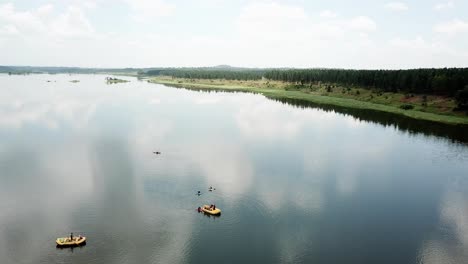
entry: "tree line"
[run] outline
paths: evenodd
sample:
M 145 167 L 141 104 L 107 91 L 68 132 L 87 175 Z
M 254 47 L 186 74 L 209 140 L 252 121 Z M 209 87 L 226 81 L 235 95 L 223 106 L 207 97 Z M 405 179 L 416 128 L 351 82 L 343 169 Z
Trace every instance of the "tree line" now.
M 386 92 L 396 92 L 448 96 L 456 98 L 460 109 L 468 109 L 468 68 L 413 69 L 405 70 L 358 70 L 336 69 L 257 69 L 235 68 L 215 68 L 167 68 L 155 69 L 147 71 L 145 75 L 159 75 L 170 76 L 179 78 L 200 79 L 252 80 L 259 80 L 263 78 L 270 80 L 282 81 L 291 83 L 295 83 L 297 87 L 307 87 L 313 84 L 339 85 L 350 87 L 358 87 L 366 89 L 374 89 Z
M 185 69 L 156 69 L 147 71 L 144 75 L 154 76 L 158 75 L 175 77 L 177 78 L 200 79 L 214 79 L 237 80 L 259 80 L 263 78 L 264 72 L 263 70 L 254 69 L 244 70 L 230 70 L 210 68 L 187 68 Z
M 404 92 L 426 94 L 435 94 L 453 96 L 460 90 L 463 90 L 468 84 L 468 68 L 445 68 L 443 69 L 423 69 L 401 70 L 352 70 L 330 69 L 302 69 L 280 70 L 271 70 L 266 72 L 264 77 L 271 80 L 277 80 L 302 84 L 319 83 L 317 82 L 338 84 L 346 86 L 356 86 L 364 88 L 373 88 L 389 92 Z
M 346 86 L 352 86 L 371 89 L 378 89 L 387 92 L 400 92 L 454 96 L 460 90 L 468 88 L 468 68 L 419 69 L 403 70 L 357 70 L 335 69 L 245 69 L 240 68 L 239 70 L 208 68 L 165 68 L 150 70 L 144 73 L 151 76 L 160 75 L 170 76 L 179 78 L 202 79 L 250 80 L 258 80 L 263 78 L 280 81 L 295 83 L 301 85 L 307 85 L 320 83 L 335 84 Z

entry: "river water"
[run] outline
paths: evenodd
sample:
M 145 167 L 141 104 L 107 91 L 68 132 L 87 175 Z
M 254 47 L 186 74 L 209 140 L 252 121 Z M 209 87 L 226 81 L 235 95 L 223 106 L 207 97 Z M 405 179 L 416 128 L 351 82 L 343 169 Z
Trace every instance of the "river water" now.
M 468 146 L 464 129 L 417 123 L 409 128 L 398 121 L 381 121 L 375 114 L 367 118 L 359 114 L 274 101 L 254 94 L 201 92 L 172 88 L 124 77 L 129 83 L 106 84 L 103 75 L 0 75 L 0 263 L 329 263 L 468 263 Z M 57 249 L 54 240 L 70 233 L 87 235 L 88 245 L 71 249 Z M 204 204 L 214 204 L 223 211 L 220 217 L 211 217 L 198 213 L 195 208 Z

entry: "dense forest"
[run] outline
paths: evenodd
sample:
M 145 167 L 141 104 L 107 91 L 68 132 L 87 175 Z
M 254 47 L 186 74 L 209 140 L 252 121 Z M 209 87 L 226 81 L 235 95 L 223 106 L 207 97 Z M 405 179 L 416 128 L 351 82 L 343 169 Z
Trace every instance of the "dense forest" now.
M 462 90 L 468 86 L 468 68 L 421 69 L 405 70 L 356 70 L 334 69 L 244 69 L 240 68 L 235 70 L 229 69 L 203 68 L 178 68 L 166 69 L 147 70 L 146 75 L 152 76 L 159 75 L 170 76 L 179 78 L 210 79 L 245 80 L 258 80 L 264 78 L 271 80 L 284 81 L 306 86 L 306 85 L 319 83 L 332 84 L 382 90 L 388 92 L 403 92 L 425 94 L 432 94 L 453 96 L 460 90 Z
M 217 68 L 179 68 L 167 69 L 148 70 L 145 74 L 152 76 L 159 75 L 170 76 L 179 78 L 202 79 L 252 80 L 266 79 L 294 83 L 299 87 L 307 87 L 313 84 L 338 85 L 380 90 L 386 92 L 396 92 L 420 94 L 428 94 L 448 96 L 456 98 L 460 108 L 468 108 L 468 68 L 419 69 L 401 70 L 357 70 L 335 69 L 273 69 Z
M 161 75 L 166 76 L 170 76 L 178 78 L 201 79 L 215 79 L 238 80 L 260 80 L 264 75 L 266 71 L 259 69 L 254 69 L 232 68 L 180 68 L 182 69 L 172 68 L 174 69 L 168 68 L 170 69 L 156 69 L 145 72 L 146 75 L 151 76 Z
M 364 88 L 374 88 L 390 92 L 398 92 L 396 91 L 426 94 L 436 94 L 453 96 L 460 90 L 464 89 L 468 84 L 468 68 L 446 68 L 442 69 L 425 69 L 403 70 L 351 70 L 329 69 L 306 69 L 302 70 L 298 69 L 288 70 L 271 70 L 266 72 L 264 77 L 268 79 L 307 84 L 320 82 L 337 84 L 349 86 L 356 86 Z

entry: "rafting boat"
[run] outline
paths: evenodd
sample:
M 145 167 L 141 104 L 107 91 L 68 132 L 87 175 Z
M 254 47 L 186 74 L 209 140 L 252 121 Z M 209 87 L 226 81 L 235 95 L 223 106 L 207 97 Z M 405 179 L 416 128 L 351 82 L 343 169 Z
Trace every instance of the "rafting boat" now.
M 56 240 L 57 246 L 62 247 L 67 247 L 80 246 L 86 244 L 86 237 L 80 236 L 78 237 L 74 237 L 72 240 L 70 237 L 58 238 Z
M 202 211 L 208 214 L 214 215 L 218 215 L 221 214 L 221 210 L 219 208 L 213 209 L 209 207 L 211 206 L 207 205 L 205 205 L 201 208 L 202 210 Z

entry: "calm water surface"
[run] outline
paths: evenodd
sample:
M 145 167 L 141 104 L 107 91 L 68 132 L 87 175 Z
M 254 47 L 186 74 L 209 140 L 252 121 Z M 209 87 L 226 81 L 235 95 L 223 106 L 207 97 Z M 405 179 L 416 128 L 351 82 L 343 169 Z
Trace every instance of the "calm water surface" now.
M 406 131 L 334 112 L 311 108 L 301 108 L 269 100 L 259 95 L 232 93 L 203 93 L 150 84 L 129 78 L 130 83 L 107 85 L 102 75 L 42 75 L 16 76 L 0 75 L 0 263 L 304 263 L 468 263 L 468 144 L 450 138 Z M 88 236 L 87 246 L 73 249 L 55 249 L 55 239 L 71 232 Z M 220 217 L 209 217 L 195 212 L 198 205 L 214 203 L 224 211 Z M 210 185 L 217 189 L 213 192 L 207 192 Z M 151 153 L 157 150 L 163 153 L 158 156 Z M 202 196 L 194 195 L 200 189 Z

